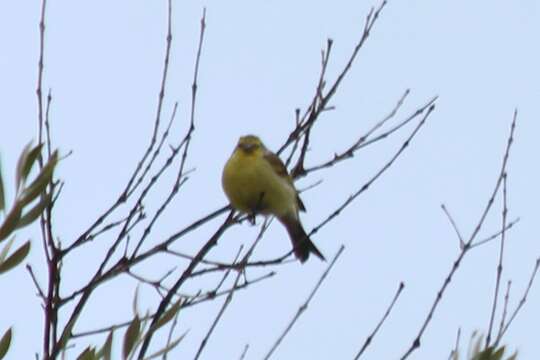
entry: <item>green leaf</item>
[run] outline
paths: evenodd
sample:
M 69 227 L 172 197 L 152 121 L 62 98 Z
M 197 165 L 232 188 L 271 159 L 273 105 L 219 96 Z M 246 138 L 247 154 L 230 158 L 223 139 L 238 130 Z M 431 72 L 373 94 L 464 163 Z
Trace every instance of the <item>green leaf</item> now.
M 10 327 L 4 334 L 0 340 L 0 360 L 4 358 L 4 357 L 8 351 L 11 343 L 12 333 L 12 331 Z
M 58 347 L 64 351 L 65 351 L 65 347 L 67 346 L 68 342 L 71 338 L 72 332 L 74 325 L 77 320 L 79 315 L 80 315 L 80 311 L 79 313 L 75 314 L 75 316 L 71 318 L 69 322 L 66 324 L 61 337 L 58 343 Z
M 5 272 L 13 268 L 19 264 L 25 259 L 28 254 L 30 250 L 31 244 L 30 246 L 30 241 L 28 241 L 20 247 L 9 257 L 5 261 L 0 264 L 0 274 Z
M 129 326 L 124 337 L 123 346 L 123 359 L 127 359 L 130 354 L 133 350 L 134 346 L 139 338 L 140 332 L 140 321 L 138 316 L 136 315 L 134 319 Z
M 15 236 L 13 236 L 8 242 L 5 246 L 0 253 L 0 264 L 3 262 L 7 255 L 15 239 Z
M 495 351 L 495 353 L 493 353 L 490 360 L 501 360 L 503 356 L 505 351 L 505 347 L 503 345 L 502 347 Z
M 29 142 L 24 148 L 18 160 L 16 172 L 16 186 L 17 190 L 19 189 L 24 181 L 23 173 L 24 171 L 24 167 L 27 162 L 28 155 L 29 155 L 32 144 L 32 142 Z
M 15 229 L 19 221 L 21 214 L 22 208 L 16 204 L 11 210 L 0 227 L 0 242 L 9 236 Z
M 18 223 L 17 228 L 21 228 L 30 224 L 36 220 L 40 216 L 47 206 L 51 203 L 52 197 L 52 193 L 47 193 L 42 198 L 34 207 L 21 217 Z
M 41 170 L 41 171 L 28 187 L 24 189 L 20 197 L 19 201 L 23 206 L 33 201 L 40 194 L 45 191 L 46 187 L 52 179 L 53 173 L 56 165 L 58 161 L 58 153 L 56 150 L 51 156 L 51 157 Z
M 24 183 L 26 179 L 39 155 L 41 154 L 42 146 L 42 144 L 40 144 L 36 146 L 31 150 L 30 150 L 24 161 L 24 164 L 22 165 L 21 174 L 21 178 Z
M 153 354 L 143 360 L 150 360 L 161 356 L 165 354 L 167 354 L 173 349 L 183 340 L 187 333 L 187 331 L 178 338 L 168 344 L 167 346 Z
M 77 360 L 96 360 L 95 348 L 88 346 L 77 358 Z
M 96 355 L 96 358 L 99 359 L 103 358 L 105 360 L 111 360 L 112 345 L 113 337 L 113 331 L 111 330 L 103 346 L 98 352 Z
M 1 162 L 0 165 L 0 211 L 4 211 L 5 207 L 5 194 L 3 182 L 2 171 L 1 166 Z
M 165 325 L 173 319 L 179 311 L 181 307 L 182 303 L 182 299 L 180 299 L 170 307 L 161 317 L 157 322 L 155 326 L 155 330 L 159 329 L 160 328 Z

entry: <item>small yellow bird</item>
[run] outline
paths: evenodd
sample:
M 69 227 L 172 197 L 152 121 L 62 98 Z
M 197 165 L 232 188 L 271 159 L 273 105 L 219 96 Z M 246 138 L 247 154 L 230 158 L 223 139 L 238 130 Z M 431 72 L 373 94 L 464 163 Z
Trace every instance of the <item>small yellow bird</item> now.
M 233 153 L 225 165 L 222 176 L 222 186 L 233 208 L 242 212 L 253 215 L 259 213 L 267 215 L 273 215 L 285 226 L 292 242 L 294 254 L 302 263 L 306 261 L 311 252 L 324 261 L 324 257 L 309 238 L 301 224 L 299 216 L 299 210 L 305 211 L 304 205 L 299 197 L 292 180 L 285 166 L 278 156 L 267 149 L 259 138 L 253 135 L 247 135 L 240 138 Z

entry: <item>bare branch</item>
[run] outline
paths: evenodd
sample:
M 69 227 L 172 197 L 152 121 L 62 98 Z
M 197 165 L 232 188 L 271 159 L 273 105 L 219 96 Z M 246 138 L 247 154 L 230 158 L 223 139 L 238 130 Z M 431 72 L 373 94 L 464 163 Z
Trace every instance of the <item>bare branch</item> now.
M 364 343 L 359 351 L 354 358 L 355 360 L 359 359 L 364 352 L 371 343 L 373 339 L 376 335 L 382 325 L 387 318 L 402 292 L 405 286 L 404 282 L 400 282 L 398 289 L 395 294 L 390 304 L 386 310 L 383 316 L 378 323 L 375 328 L 372 332 L 366 339 Z
M 217 241 L 225 231 L 233 222 L 234 211 L 231 211 L 226 219 L 213 235 L 199 251 L 193 260 L 184 271 L 181 276 L 171 288 L 170 290 L 160 303 L 158 308 L 152 320 L 150 327 L 142 344 L 138 357 L 139 360 L 144 359 L 145 354 L 155 331 L 155 326 L 176 293 L 184 283 L 188 279 L 195 268 L 209 251 L 213 247 L 217 244 Z
M 308 236 L 310 236 L 316 233 L 324 226 L 337 216 L 360 195 L 368 189 L 381 175 L 387 171 L 409 145 L 411 141 L 425 123 L 427 119 L 435 108 L 435 104 L 432 104 L 406 140 L 387 163 L 374 175 L 358 190 L 346 200 L 333 212 L 323 221 L 318 225 L 312 229 Z
M 345 247 L 342 244 L 338 251 L 334 257 L 332 261 L 319 279 L 315 286 L 306 300 L 299 308 L 294 316 L 291 320 L 288 325 L 283 332 L 276 341 L 271 348 L 264 358 L 265 360 L 269 359 L 298 320 L 308 307 L 310 302 L 317 292 L 321 285 L 336 262 L 342 253 Z
M 507 287 L 505 296 L 504 300 L 504 304 L 503 311 L 500 322 L 499 327 L 496 344 L 494 345 L 498 345 L 502 332 L 505 324 L 508 308 L 510 292 L 512 282 L 509 280 L 507 283 Z
M 249 348 L 249 344 L 246 344 L 244 347 L 244 348 L 239 359 L 240 360 L 244 360 L 246 355 Z
M 465 245 L 465 242 L 463 237 L 460 232 L 458 227 L 453 218 L 449 212 L 444 204 L 441 204 L 441 207 L 451 224 L 459 240 L 460 244 L 460 249 L 463 249 Z
M 236 288 L 244 271 L 242 270 L 238 270 L 236 278 L 234 282 L 233 289 L 226 298 L 214 320 L 207 333 L 203 339 L 196 354 L 194 358 L 195 360 L 199 358 L 207 343 L 214 330 L 231 302 Z M 262 226 L 256 239 L 250 248 L 246 253 L 239 264 L 246 264 L 252 254 L 254 249 L 257 245 L 268 228 L 271 222 L 266 219 Z
M 540 266 L 540 257 L 536 261 L 533 271 L 531 275 L 526 289 L 518 305 L 510 317 L 509 321 L 499 333 L 495 342 L 498 345 L 500 341 L 514 320 L 517 315 L 520 311 L 526 302 L 528 294 L 534 282 L 537 273 Z
M 337 91 L 341 83 L 351 68 L 360 50 L 363 46 L 365 42 L 369 37 L 370 33 L 386 3 L 384 0 L 377 9 L 372 8 L 366 18 L 363 31 L 359 41 L 355 47 L 351 55 L 346 64 L 326 94 L 323 96 L 322 92 L 326 82 L 324 78 L 332 43 L 332 40 L 328 40 L 327 48 L 326 52 L 323 52 L 321 74 L 312 100 L 310 105 L 293 131 L 289 135 L 287 140 L 280 148 L 277 152 L 279 156 L 288 146 L 298 141 L 299 137 L 308 129 L 312 127 L 321 114 L 328 109 L 328 104 Z
M 460 339 L 461 335 L 461 328 L 458 328 L 455 344 L 454 348 L 450 353 L 448 360 L 458 360 L 459 348 Z
M 503 180 L 503 177 L 506 172 L 508 160 L 512 143 L 514 138 L 514 134 L 517 116 L 517 112 L 515 110 L 509 135 L 507 139 L 507 143 L 502 162 L 500 171 L 493 190 L 481 215 L 477 224 L 465 245 L 458 256 L 443 283 L 441 287 L 438 291 L 435 299 L 419 331 L 411 345 L 401 358 L 401 360 L 407 359 L 416 349 L 420 347 L 421 342 L 421 338 L 430 323 L 434 313 L 443 297 L 445 291 L 451 282 L 454 275 L 458 269 L 463 259 L 471 248 L 471 244 L 473 243 L 480 231 L 489 212 L 492 207 L 495 198 L 498 193 Z
M 120 206 L 126 202 L 143 181 L 159 153 L 159 149 L 156 151 L 150 161 L 146 164 L 148 158 L 154 149 L 159 131 L 162 113 L 163 104 L 168 76 L 169 65 L 172 42 L 172 0 L 168 0 L 166 47 L 163 68 L 160 84 L 156 114 L 150 142 L 127 183 L 125 187 L 113 204 L 108 207 L 78 238 L 71 247 L 72 248 L 85 241 L 86 237 L 90 234 L 100 225 Z M 146 165 L 143 171 L 144 164 Z
M 485 346 L 485 350 L 490 346 L 493 327 L 497 305 L 499 297 L 499 290 L 502 272 L 503 270 L 503 264 L 504 248 L 506 231 L 505 231 L 507 223 L 507 215 L 508 211 L 507 204 L 507 174 L 506 171 L 503 175 L 503 202 L 502 219 L 501 232 L 502 230 L 501 238 L 498 264 L 496 272 L 496 281 L 491 312 Z

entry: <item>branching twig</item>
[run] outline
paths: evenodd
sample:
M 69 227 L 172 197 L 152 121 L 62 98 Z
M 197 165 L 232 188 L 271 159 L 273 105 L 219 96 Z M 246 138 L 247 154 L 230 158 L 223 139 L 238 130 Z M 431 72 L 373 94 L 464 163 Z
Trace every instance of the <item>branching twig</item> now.
M 165 311 L 167 307 L 176 293 L 184 283 L 188 279 L 195 268 L 209 251 L 213 247 L 216 245 L 218 240 L 225 231 L 232 223 L 234 213 L 231 211 L 223 223 L 214 234 L 199 251 L 195 257 L 184 271 L 181 276 L 171 288 L 170 290 L 160 303 L 158 308 L 153 318 L 149 329 L 141 346 L 138 357 L 139 360 L 144 359 L 147 350 L 154 333 L 156 324 Z
M 507 282 L 507 286 L 506 293 L 504 299 L 503 313 L 502 314 L 500 322 L 499 327 L 496 344 L 494 345 L 498 345 L 498 341 L 500 340 L 499 335 L 502 334 L 503 329 L 505 324 L 508 308 L 510 293 L 511 286 L 512 282 L 510 280 Z
M 236 288 L 241 278 L 244 271 L 243 269 L 239 269 L 233 286 L 233 291 L 230 292 L 226 298 L 214 320 L 207 333 L 203 339 L 195 356 L 193 360 L 198 360 L 207 343 L 214 330 L 231 302 Z M 246 264 L 252 254 L 254 249 L 257 245 L 268 228 L 271 222 L 266 219 L 262 226 L 256 239 L 252 245 L 245 254 L 239 264 Z
M 531 275 L 526 289 L 518 305 L 510 317 L 509 321 L 505 325 L 499 333 L 494 343 L 496 345 L 498 345 L 500 341 L 508 329 L 519 312 L 526 302 L 528 294 L 534 282 L 537 273 L 540 266 L 540 257 L 536 261 L 533 271 Z
M 444 204 L 441 204 L 441 207 L 451 224 L 459 240 L 460 244 L 460 249 L 463 249 L 465 245 L 465 243 L 464 239 L 459 230 L 456 223 L 453 218 Z
M 163 104 L 168 76 L 169 63 L 170 59 L 170 53 L 172 42 L 172 0 L 168 0 L 168 17 L 166 43 L 166 49 L 164 59 L 163 69 L 161 78 L 155 119 L 150 142 L 144 153 L 130 177 L 125 187 L 113 204 L 108 207 L 78 238 L 73 244 L 64 251 L 65 253 L 87 241 L 87 237 L 99 226 L 120 206 L 126 202 L 143 181 L 156 158 L 158 150 L 147 165 L 146 163 L 148 158 L 154 149 L 159 131 L 162 113 Z M 143 171 L 144 164 L 146 165 Z
M 517 116 L 517 109 L 514 114 L 509 135 L 507 139 L 507 143 L 502 162 L 500 171 L 495 184 L 494 188 L 480 217 L 477 224 L 465 245 L 456 259 L 453 264 L 441 287 L 438 291 L 435 299 L 432 304 L 430 309 L 419 331 L 411 345 L 401 358 L 401 360 L 407 359 L 416 349 L 420 347 L 421 338 L 428 326 L 442 298 L 454 275 L 458 269 L 463 259 L 471 248 L 471 245 L 479 233 L 498 193 L 503 180 L 503 177 L 506 172 L 508 160 L 512 143 L 514 138 L 514 134 Z
M 277 152 L 279 156 L 288 146 L 299 141 L 300 136 L 308 129 L 310 129 L 322 113 L 328 109 L 328 102 L 332 99 L 344 78 L 348 73 L 365 42 L 369 37 L 370 33 L 386 3 L 386 0 L 375 10 L 373 7 L 366 18 L 363 31 L 359 41 L 353 51 L 346 64 L 331 86 L 326 95 L 322 93 L 326 83 L 324 79 L 329 55 L 331 49 L 332 41 L 328 40 L 327 50 L 323 53 L 321 74 L 311 104 L 294 129 L 289 135 L 286 141 Z M 304 158 L 301 155 L 300 159 Z
M 420 129 L 425 123 L 427 119 L 435 108 L 435 104 L 432 104 L 406 140 L 387 163 L 374 175 L 358 190 L 346 200 L 322 222 L 310 231 L 309 236 L 310 236 L 316 233 L 324 226 L 337 216 L 361 194 L 367 190 L 381 175 L 387 171 L 408 146 Z

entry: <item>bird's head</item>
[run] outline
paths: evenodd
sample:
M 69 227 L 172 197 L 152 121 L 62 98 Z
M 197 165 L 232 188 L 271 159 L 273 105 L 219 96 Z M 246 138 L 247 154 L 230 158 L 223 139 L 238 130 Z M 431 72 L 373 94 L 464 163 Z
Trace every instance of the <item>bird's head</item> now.
M 251 135 L 241 136 L 240 138 L 237 145 L 237 149 L 245 153 L 246 154 L 253 154 L 259 151 L 264 150 L 264 146 L 262 142 L 257 136 Z

